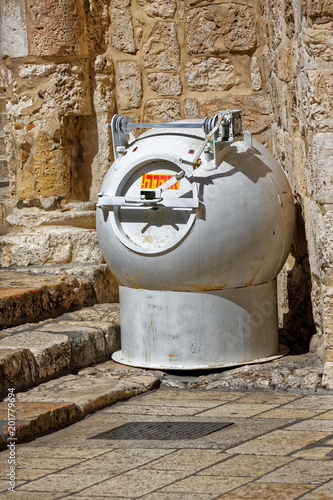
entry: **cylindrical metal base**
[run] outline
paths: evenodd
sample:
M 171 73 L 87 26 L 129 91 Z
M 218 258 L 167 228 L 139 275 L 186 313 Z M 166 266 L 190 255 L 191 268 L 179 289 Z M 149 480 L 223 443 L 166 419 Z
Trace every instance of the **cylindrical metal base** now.
M 276 280 L 259 285 L 230 289 L 194 292 L 148 290 L 120 286 L 121 341 L 121 350 L 112 356 L 115 361 L 137 367 L 181 370 L 204 369 L 267 361 L 287 353 L 279 351 L 276 288 Z

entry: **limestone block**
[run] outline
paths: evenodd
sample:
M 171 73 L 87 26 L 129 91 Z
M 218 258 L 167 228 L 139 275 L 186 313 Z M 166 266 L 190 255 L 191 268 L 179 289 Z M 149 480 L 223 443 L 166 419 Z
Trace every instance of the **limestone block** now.
M 67 336 L 58 334 L 57 336 L 36 330 L 19 333 L 0 340 L 0 349 L 29 349 L 33 355 L 36 364 L 37 376 L 41 380 L 60 372 L 70 364 L 71 350 L 71 344 Z
M 105 345 L 104 333 L 100 330 L 82 322 L 68 321 L 60 321 L 57 323 L 49 323 L 40 328 L 38 331 L 63 335 L 68 337 L 71 343 L 72 350 L 71 365 L 71 369 L 79 369 L 90 365 L 106 358 L 105 353 L 106 346 Z
M 106 54 L 98 55 L 95 60 L 95 83 L 93 95 L 93 105 L 96 113 L 113 113 L 115 108 L 115 101 L 114 88 L 115 84 L 114 79 L 114 67 L 113 62 L 110 56 Z M 97 142 L 100 141 L 98 137 Z
M 0 0 L 1 23 L 0 36 L 0 55 L 15 58 L 20 57 L 24 57 L 28 55 L 28 45 L 27 30 L 26 11 L 25 0 Z
M 325 354 L 325 361 L 332 363 L 333 361 L 333 310 L 332 306 L 333 296 L 333 281 L 332 276 L 324 279 L 322 286 L 322 317 L 324 338 Z M 331 384 L 333 387 L 333 380 L 331 380 Z M 331 368 L 328 373 L 332 373 Z
M 333 223 L 333 210 L 329 210 L 324 213 L 323 214 L 316 202 L 306 197 L 304 205 L 306 233 L 308 243 L 311 272 L 316 275 L 319 279 L 323 279 L 324 274 L 332 276 L 333 274 L 333 237 L 331 228 Z
M 184 113 L 185 119 L 195 119 L 199 118 L 199 109 L 198 100 L 193 98 L 186 98 L 184 102 Z
M 293 46 L 290 42 L 289 44 L 279 47 L 276 51 L 277 75 L 279 79 L 285 82 L 290 82 L 292 78 L 292 57 L 293 53 L 292 52 Z
M 89 82 L 88 65 L 86 59 L 66 63 L 58 64 L 55 71 L 51 76 L 44 98 L 45 107 L 54 108 L 63 116 L 77 115 L 82 116 L 91 114 L 90 99 L 90 89 Z
M 284 11 L 283 4 L 282 0 L 267 0 L 268 12 L 268 25 L 269 37 L 271 45 L 274 50 L 280 43 L 282 39 L 283 33 L 283 23 Z
M 101 55 L 97 55 L 94 64 L 95 73 L 99 75 L 101 74 L 106 75 L 113 75 L 114 71 L 114 66 L 112 58 L 107 54 L 103 54 Z
M 7 217 L 7 221 L 11 226 L 13 228 L 34 228 L 38 226 L 52 226 L 57 225 L 79 227 L 87 229 L 95 229 L 96 225 L 95 220 L 95 210 L 66 209 L 60 210 L 47 210 L 37 207 L 23 207 L 19 209 L 15 207 Z
M 309 175 L 309 189 L 311 194 L 316 201 L 320 203 L 333 203 L 333 171 L 332 167 L 333 159 L 333 133 L 319 133 L 314 135 L 312 143 L 312 167 L 311 175 Z
M 88 4 L 86 10 L 87 34 L 87 38 L 89 42 L 89 47 L 91 52 L 103 52 L 106 50 L 108 41 L 109 21 L 109 0 L 88 0 Z
M 150 86 L 158 95 L 163 96 L 169 96 L 167 95 L 175 96 L 180 95 L 182 91 L 182 86 L 180 77 L 178 73 L 149 73 L 148 76 L 148 82 Z
M 234 68 L 230 60 L 226 58 L 222 59 L 213 57 L 207 58 L 193 58 L 188 60 L 185 67 L 185 73 L 189 90 L 200 91 L 206 91 L 210 90 L 215 91 L 223 91 L 228 90 L 234 85 Z
M 331 98 L 333 94 L 333 85 L 332 70 L 307 70 L 308 86 L 308 101 L 309 105 L 308 112 L 308 119 L 312 121 L 312 126 L 321 131 L 328 130 L 333 130 L 333 102 Z
M 234 51 L 243 52 L 252 50 L 256 47 L 257 41 L 255 25 L 255 14 L 253 8 L 247 6 L 234 3 L 227 3 L 227 4 L 207 6 L 191 9 L 187 15 L 186 26 L 186 46 L 188 54 L 208 54 L 215 55 L 224 54 L 228 51 Z
M 91 165 L 91 184 L 90 188 L 89 199 L 95 202 L 97 201 L 97 193 L 100 191 L 103 180 L 113 161 L 113 156 L 111 136 L 108 124 L 110 120 L 108 113 L 104 112 L 96 116 L 97 138 L 98 149 L 94 154 Z M 114 111 L 113 104 L 110 107 L 110 113 Z M 104 101 L 98 97 L 97 102 Z M 111 103 L 114 103 L 114 99 L 112 99 Z M 100 105 L 99 109 L 101 109 Z
M 138 0 L 138 4 L 142 7 L 144 11 L 148 16 L 153 17 L 172 18 L 174 15 L 177 7 L 176 0 Z
M 23 266 L 49 264 L 63 264 L 72 262 L 83 263 L 100 263 L 104 260 L 98 245 L 97 236 L 95 231 L 73 228 L 68 228 L 54 227 L 54 229 L 44 228 L 45 232 L 39 231 L 28 234 L 7 235 L 0 237 L 0 259 L 2 267 L 8 267 L 12 265 Z
M 33 385 L 36 379 L 36 371 L 33 357 L 29 349 L 6 349 L 0 348 L 0 397 L 4 396 L 8 388 L 14 388 L 17 390 L 21 390 L 29 386 Z
M 124 110 L 132 108 L 136 108 L 140 107 L 142 98 L 142 92 L 141 73 L 140 69 L 136 63 L 131 61 L 122 61 L 117 64 L 116 71 L 116 83 L 117 103 L 117 107 Z
M 258 95 L 253 96 L 228 96 L 220 98 L 205 98 L 199 99 L 200 116 L 214 116 L 219 110 L 236 109 L 241 109 L 243 113 L 243 130 L 249 130 L 254 134 L 258 134 L 266 130 L 270 125 L 270 104 L 269 100 L 266 96 Z
M 324 388 L 329 390 L 333 390 L 333 362 L 326 362 L 323 371 L 322 384 Z
M 178 70 L 180 63 L 180 50 L 177 38 L 175 23 L 169 22 L 157 22 L 150 37 L 143 45 L 143 56 L 145 68 L 157 70 Z
M 19 200 L 41 196 L 46 197 L 55 196 L 68 197 L 70 192 L 70 179 L 71 157 L 68 150 L 58 148 L 44 135 L 38 138 L 36 147 L 33 156 L 28 156 L 25 162 L 25 151 L 21 148 L 21 165 L 17 173 L 17 193 Z
M 31 41 L 30 54 L 37 56 L 53 56 L 80 55 L 86 53 L 84 12 L 80 0 L 66 0 L 66 2 L 59 0 L 27 0 L 27 10 L 30 23 Z
M 56 110 L 58 114 L 63 116 L 80 115 L 88 115 L 91 113 L 90 104 L 90 89 L 87 59 L 79 59 L 75 61 L 57 64 L 30 64 L 24 63 L 18 66 L 17 77 L 15 84 L 16 92 L 12 99 L 8 109 L 8 116 L 27 116 L 27 120 L 31 120 L 40 123 L 42 116 L 32 118 L 31 116 L 40 110 L 44 113 L 48 110 Z M 52 118 L 48 116 L 45 121 L 48 123 Z
M 157 100 L 148 100 L 145 107 L 144 122 L 150 123 L 159 122 L 163 123 L 181 119 L 180 105 L 178 100 L 168 99 L 163 99 Z
M 331 0 L 307 0 L 307 12 L 308 16 L 315 18 L 317 17 L 332 16 L 333 16 L 333 4 Z
M 252 87 L 254 91 L 258 91 L 262 89 L 262 81 L 261 72 L 257 56 L 253 56 L 251 60 L 251 64 L 250 68 L 251 74 L 251 79 Z
M 299 194 L 303 200 L 306 195 L 307 191 L 306 176 L 306 171 L 305 171 L 307 160 L 306 162 L 306 157 L 305 142 L 303 138 L 299 136 L 294 136 L 292 139 L 293 159 L 293 163 L 292 176 L 294 187 L 294 192 Z
M 271 100 L 275 121 L 280 124 L 283 129 L 288 132 L 292 130 L 292 112 L 291 105 L 292 97 L 289 92 L 290 89 L 285 81 L 281 81 L 276 78 L 272 77 L 270 81 L 271 93 Z
M 123 52 L 132 53 L 136 51 L 133 26 L 131 13 L 129 8 L 130 0 L 117 0 L 111 3 L 111 37 L 112 43 L 115 49 Z
M 63 377 L 59 380 L 53 380 L 32 389 L 25 393 L 20 394 L 18 400 L 21 402 L 37 401 L 42 402 L 52 401 L 63 402 L 70 402 L 75 403 L 76 411 L 76 419 L 116 403 L 118 401 L 129 399 L 130 397 L 147 392 L 148 388 L 144 384 L 123 380 L 119 380 L 111 373 L 99 374 L 97 366 L 96 376 L 91 375 L 84 370 L 81 375 L 68 375 Z M 155 376 L 155 387 L 158 387 L 158 380 Z M 150 377 L 150 381 L 154 376 Z
M 304 45 L 308 54 L 313 57 L 320 58 L 325 61 L 329 62 L 332 61 L 333 55 L 333 38 L 332 34 L 333 30 L 333 22 L 329 22 L 324 24 L 315 24 L 310 27 L 305 27 L 303 30 L 303 37 Z

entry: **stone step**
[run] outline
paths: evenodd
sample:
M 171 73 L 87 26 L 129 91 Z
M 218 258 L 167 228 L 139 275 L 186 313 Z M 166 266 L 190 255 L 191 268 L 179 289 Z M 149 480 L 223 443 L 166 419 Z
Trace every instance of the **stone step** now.
M 92 305 L 98 303 L 118 302 L 118 284 L 105 264 L 85 264 L 79 265 L 69 264 L 56 266 L 43 266 L 1 269 L 0 274 L 0 337 L 5 333 L 3 329 L 33 321 L 37 321 L 56 316 L 74 308 Z
M 8 389 L 13 388 L 17 391 L 22 391 L 41 383 L 66 374 L 75 373 L 81 369 L 96 363 L 110 359 L 111 354 L 120 348 L 120 341 L 119 308 L 118 304 L 96 304 L 96 305 L 65 314 L 56 318 L 36 323 L 30 323 L 16 327 L 1 330 L 0 347 L 0 398 L 5 397 Z
M 8 399 L 0 404 L 0 449 L 3 449 L 12 442 L 18 443 L 28 439 L 34 438 L 41 434 L 73 423 L 96 411 L 121 401 L 159 387 L 160 380 L 146 370 L 122 366 L 112 361 L 108 361 L 80 371 L 75 375 L 68 375 L 42 384 L 23 393 L 16 394 L 11 400 L 15 400 L 14 406 L 15 424 L 15 440 L 10 440 L 12 430 L 8 420 Z

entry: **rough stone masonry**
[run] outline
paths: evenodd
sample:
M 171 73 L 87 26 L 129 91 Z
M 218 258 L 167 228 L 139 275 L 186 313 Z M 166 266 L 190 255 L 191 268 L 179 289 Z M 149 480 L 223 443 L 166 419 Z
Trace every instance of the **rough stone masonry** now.
M 333 238 L 332 234 L 333 208 L 333 137 L 332 104 L 333 0 L 215 0 L 208 2 L 195 0 L 0 0 L 1 29 L 0 99 L 6 158 L 0 164 L 0 246 L 0 266 L 103 262 L 96 240 L 94 213 L 97 192 L 113 158 L 110 133 L 107 125 L 115 112 L 130 116 L 133 121 L 164 121 L 211 116 L 221 109 L 239 108 L 243 111 L 244 127 L 270 148 L 287 173 L 294 192 L 298 223 L 292 253 L 279 278 L 280 298 L 280 326 L 284 327 L 284 339 L 296 353 L 310 349 L 320 352 L 325 372 L 333 378 Z

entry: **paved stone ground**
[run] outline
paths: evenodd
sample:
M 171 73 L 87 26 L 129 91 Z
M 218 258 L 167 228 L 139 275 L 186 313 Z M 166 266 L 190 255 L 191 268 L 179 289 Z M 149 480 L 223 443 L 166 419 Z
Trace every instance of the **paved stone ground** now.
M 15 452 L 16 465 L 15 474 L 16 487 L 15 498 L 36 499 L 80 498 L 84 500 L 109 498 L 115 500 L 141 498 L 147 500 L 186 500 L 235 499 L 320 500 L 333 498 L 333 395 L 298 391 L 293 392 L 168 389 L 159 389 L 117 404 L 98 412 L 71 426 L 26 444 L 17 445 Z M 154 422 L 232 422 L 233 425 L 196 439 L 154 440 L 112 440 L 96 436 L 128 422 Z M 7 478 L 9 450 L 0 453 L 0 498 L 9 498 Z

